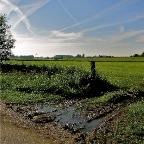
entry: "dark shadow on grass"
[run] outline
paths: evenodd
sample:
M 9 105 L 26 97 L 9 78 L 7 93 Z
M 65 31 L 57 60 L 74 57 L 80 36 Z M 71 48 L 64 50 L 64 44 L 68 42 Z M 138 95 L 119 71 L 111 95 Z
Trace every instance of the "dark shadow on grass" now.
M 35 73 L 45 74 L 49 77 L 53 76 L 54 77 L 57 75 L 55 74 L 59 74 L 59 78 L 62 76 L 66 75 L 65 79 L 66 78 L 68 77 L 67 82 L 57 83 L 55 85 L 32 87 L 23 86 L 19 87 L 19 85 L 16 89 L 16 91 L 28 93 L 44 94 L 48 94 L 59 95 L 65 98 L 66 99 L 79 99 L 100 96 L 107 92 L 115 91 L 118 88 L 112 85 L 106 78 L 102 78 L 97 72 L 94 78 L 89 71 L 87 72 L 75 67 L 70 67 L 50 66 L 44 66 L 28 65 L 6 64 L 2 64 L 1 67 L 1 71 L 4 73 L 17 72 L 21 72 L 25 74 L 30 73 L 36 74 Z M 74 79 L 76 78 L 72 79 L 75 74 L 75 72 L 78 78 Z

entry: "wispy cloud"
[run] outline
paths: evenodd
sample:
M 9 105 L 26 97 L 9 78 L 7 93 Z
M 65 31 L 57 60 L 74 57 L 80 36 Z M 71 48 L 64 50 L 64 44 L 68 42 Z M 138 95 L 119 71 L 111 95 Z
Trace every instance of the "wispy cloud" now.
M 144 30 L 134 30 L 136 31 L 126 32 L 121 34 L 115 35 L 112 36 L 108 38 L 108 41 L 121 41 L 121 40 L 129 38 L 140 35 L 140 34 L 144 34 Z M 140 37 L 140 40 L 144 39 L 142 38 L 144 37 Z
M 12 9 L 12 8 L 7 6 L 4 1 L 1 1 L 0 4 L 0 11 L 3 13 L 7 13 L 8 14 Z
M 80 36 L 85 35 L 83 34 L 91 31 L 94 31 L 99 29 L 111 27 L 119 25 L 122 25 L 120 32 L 122 33 L 124 32 L 124 28 L 123 24 L 124 24 L 135 21 L 141 19 L 143 19 L 144 17 L 144 15 L 138 15 L 140 16 L 133 17 L 133 18 L 118 22 L 106 24 L 102 24 L 95 27 L 94 27 L 87 29 L 77 32 L 78 33 L 82 35 Z M 50 34 L 50 39 L 54 39 L 55 38 L 61 33 L 61 34 L 64 32 L 60 31 L 53 31 L 51 35 Z M 123 34 L 123 36 L 124 37 L 128 37 L 128 34 L 129 36 L 137 33 L 138 32 L 134 32 L 130 34 L 131 33 L 127 34 L 129 33 L 126 34 Z M 99 38 L 96 39 L 99 41 L 105 41 L 105 39 Z M 123 38 L 121 37 L 122 35 L 120 36 L 119 36 L 118 35 L 117 40 L 121 38 L 120 37 Z M 140 31 L 139 31 L 140 33 L 142 32 Z M 116 38 L 115 39 L 116 41 Z
M 79 32 L 73 33 L 75 32 L 67 33 L 56 31 L 51 31 L 52 35 L 56 36 L 52 39 L 48 39 L 52 42 L 63 42 L 76 40 L 82 38 L 83 34 Z
M 144 15 L 141 15 L 134 17 L 126 20 L 114 23 L 104 24 L 98 25 L 98 26 L 87 29 L 83 30 L 82 32 L 84 33 L 96 30 L 108 27 L 110 27 L 123 24 L 135 21 L 141 19 L 143 19 L 144 17 Z
M 88 39 L 84 41 L 86 42 L 93 43 L 101 42 L 99 43 L 103 42 L 111 44 L 109 43 L 113 44 L 112 43 L 117 45 L 118 44 L 119 46 L 120 42 L 122 44 L 124 43 L 121 41 L 126 40 L 125 43 L 129 43 L 129 41 L 127 41 L 127 39 L 135 37 L 134 38 L 135 40 L 130 43 L 134 42 L 132 43 L 139 42 L 144 42 L 144 31 L 143 29 L 141 30 L 135 30 L 127 32 L 120 33 L 112 35 L 98 37 L 86 38 Z
M 136 41 L 137 42 L 143 42 L 144 44 L 144 35 L 140 35 L 140 37 L 139 35 Z
M 124 24 L 135 21 L 141 19 L 143 19 L 144 17 L 144 15 L 141 15 L 137 16 L 133 17 L 133 18 L 118 22 L 114 23 L 105 24 L 99 25 L 98 26 L 83 30 L 80 31 L 75 33 L 65 33 L 61 31 L 52 31 L 51 35 L 50 36 L 49 41 L 54 42 L 64 42 L 70 40 L 68 41 L 73 40 L 79 40 L 83 37 L 83 41 L 85 42 L 89 42 L 93 43 L 98 42 L 115 42 L 123 40 L 121 39 L 126 39 L 140 34 L 143 33 L 143 30 L 138 30 L 130 32 L 125 32 L 124 34 L 124 29 L 125 29 L 123 24 Z M 87 39 L 84 38 L 83 35 L 88 32 L 93 31 L 100 29 L 116 26 L 118 26 L 121 25 L 120 29 L 120 33 L 119 34 L 110 36 L 96 37 L 94 39 L 89 37 L 87 37 Z
M 123 33 L 125 29 L 124 25 L 121 25 L 119 29 L 120 33 Z

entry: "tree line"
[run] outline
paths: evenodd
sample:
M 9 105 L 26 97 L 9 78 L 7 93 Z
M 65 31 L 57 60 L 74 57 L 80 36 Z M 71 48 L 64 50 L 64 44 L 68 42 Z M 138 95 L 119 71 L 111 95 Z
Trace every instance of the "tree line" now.
M 141 53 L 143 54 L 135 54 L 130 57 L 144 57 L 144 52 Z

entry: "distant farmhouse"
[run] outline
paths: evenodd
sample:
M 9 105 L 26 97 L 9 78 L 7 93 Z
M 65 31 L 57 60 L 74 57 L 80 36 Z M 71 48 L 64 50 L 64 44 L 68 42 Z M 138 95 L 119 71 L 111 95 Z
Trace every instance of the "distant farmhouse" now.
M 58 59 L 69 58 L 73 58 L 73 56 L 71 55 L 56 55 L 55 54 L 54 59 Z

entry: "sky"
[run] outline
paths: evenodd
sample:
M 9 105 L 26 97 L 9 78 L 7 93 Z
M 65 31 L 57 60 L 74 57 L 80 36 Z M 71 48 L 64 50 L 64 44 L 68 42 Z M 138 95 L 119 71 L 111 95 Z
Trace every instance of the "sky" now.
M 109 55 L 112 56 L 129 56 L 135 54 L 141 54 L 144 50 L 144 0 L 0 0 L 0 13 L 7 14 L 7 18 L 8 24 L 12 26 L 10 29 L 13 36 L 16 40 L 15 47 L 12 51 L 13 51 L 14 55 L 31 55 L 38 56 L 51 57 L 55 55 L 72 55 L 83 54 L 83 53 L 87 56 Z

